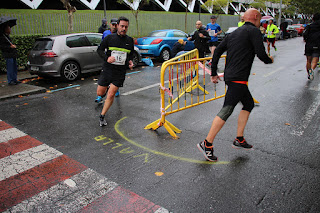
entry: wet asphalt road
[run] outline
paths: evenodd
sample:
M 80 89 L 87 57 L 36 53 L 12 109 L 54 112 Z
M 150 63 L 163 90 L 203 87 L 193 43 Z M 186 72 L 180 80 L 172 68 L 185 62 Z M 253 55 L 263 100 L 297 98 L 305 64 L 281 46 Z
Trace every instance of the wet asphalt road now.
M 320 167 L 320 110 L 320 72 L 316 72 L 313 82 L 308 81 L 305 69 L 304 43 L 300 37 L 276 42 L 278 51 L 271 54 L 275 56 L 275 64 L 265 65 L 256 58 L 252 70 L 249 86 L 253 96 L 261 103 L 255 107 L 250 117 L 245 134 L 246 139 L 254 145 L 254 150 L 234 150 L 231 145 L 236 133 L 237 116 L 242 107 L 238 105 L 215 141 L 215 153 L 219 159 L 217 164 L 207 164 L 204 158 L 195 145 L 205 138 L 214 117 L 219 111 L 223 103 L 223 99 L 218 100 L 170 115 L 166 118 L 183 131 L 178 140 L 173 140 L 163 127 L 156 131 L 144 130 L 145 126 L 159 118 L 159 88 L 155 86 L 136 92 L 128 93 L 159 82 L 160 67 L 148 67 L 140 66 L 128 75 L 120 97 L 116 98 L 107 116 L 108 126 L 101 128 L 98 124 L 98 117 L 103 105 L 94 103 L 97 75 L 93 74 L 71 84 L 80 86 L 51 93 L 32 95 L 28 97 L 0 101 L 1 119 L 33 137 L 60 151 L 124 187 L 173 212 L 320 212 L 320 187 L 319 183 Z M 207 89 L 213 91 L 213 86 L 209 85 Z M 217 88 L 223 88 L 222 81 Z M 50 87 L 57 84 L 52 81 Z M 48 84 L 41 80 L 40 84 Z

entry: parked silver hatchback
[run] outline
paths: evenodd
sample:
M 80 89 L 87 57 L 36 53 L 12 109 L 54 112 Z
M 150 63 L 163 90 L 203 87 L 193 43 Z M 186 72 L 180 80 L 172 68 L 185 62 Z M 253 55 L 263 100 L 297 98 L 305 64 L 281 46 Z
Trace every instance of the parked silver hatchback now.
M 101 41 L 102 35 L 98 33 L 79 33 L 75 34 L 71 34 L 54 36 L 43 37 L 36 40 L 34 45 L 28 56 L 28 68 L 30 73 L 45 77 L 46 76 L 61 77 L 66 80 L 71 81 L 79 77 L 81 73 L 101 70 L 103 61 L 101 57 L 97 53 L 97 48 Z
M 77 33 L 73 34 L 61 35 L 53 36 L 49 36 L 36 39 L 35 43 L 28 56 L 28 69 L 31 74 L 35 74 L 42 77 L 49 76 L 56 77 L 60 77 L 65 80 L 72 81 L 78 78 L 83 73 L 98 71 L 102 70 L 103 59 L 97 54 L 97 48 L 101 42 L 102 34 L 96 33 Z M 139 54 L 139 50 L 135 49 L 133 62 L 134 62 L 135 67 L 141 59 L 141 55 Z

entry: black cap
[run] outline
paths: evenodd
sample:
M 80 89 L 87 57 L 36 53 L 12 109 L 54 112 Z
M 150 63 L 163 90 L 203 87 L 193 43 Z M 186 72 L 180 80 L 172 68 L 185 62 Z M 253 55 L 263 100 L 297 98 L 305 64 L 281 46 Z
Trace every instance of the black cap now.
M 118 19 L 116 18 L 112 18 L 110 22 L 112 24 L 117 24 Z
M 217 19 L 217 18 L 214 14 L 213 16 L 212 14 L 211 19 Z

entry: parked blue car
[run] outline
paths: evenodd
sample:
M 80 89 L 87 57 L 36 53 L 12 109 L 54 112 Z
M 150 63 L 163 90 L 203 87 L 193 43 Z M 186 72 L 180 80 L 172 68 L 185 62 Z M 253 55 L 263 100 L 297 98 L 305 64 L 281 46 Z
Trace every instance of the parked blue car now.
M 195 48 L 193 42 L 187 40 L 188 36 L 189 35 L 180 30 L 174 29 L 167 29 L 163 30 L 160 30 L 152 31 L 147 37 L 139 38 L 135 41 L 135 46 L 139 48 L 141 55 L 144 57 L 150 56 L 151 57 L 159 57 L 161 61 L 165 61 L 170 59 L 171 55 L 171 50 L 174 44 L 180 39 L 182 39 L 187 42 L 185 47 L 185 51 L 189 51 Z

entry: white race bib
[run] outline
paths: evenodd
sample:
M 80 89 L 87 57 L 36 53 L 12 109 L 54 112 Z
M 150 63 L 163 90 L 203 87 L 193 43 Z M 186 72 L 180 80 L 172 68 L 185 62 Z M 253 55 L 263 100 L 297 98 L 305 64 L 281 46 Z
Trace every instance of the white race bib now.
M 269 36 L 272 35 L 272 31 L 268 31 L 268 34 Z
M 112 56 L 116 59 L 114 60 L 116 61 L 111 64 L 118 65 L 125 65 L 125 62 L 127 57 L 127 53 L 122 51 L 113 50 L 112 52 L 111 50 L 111 56 Z
M 210 30 L 209 33 L 210 36 L 214 36 L 215 32 L 215 30 Z

